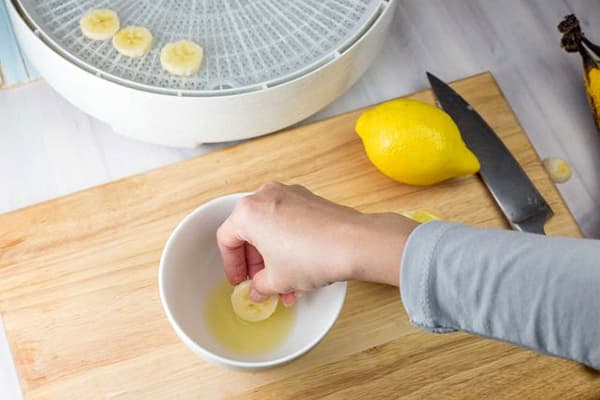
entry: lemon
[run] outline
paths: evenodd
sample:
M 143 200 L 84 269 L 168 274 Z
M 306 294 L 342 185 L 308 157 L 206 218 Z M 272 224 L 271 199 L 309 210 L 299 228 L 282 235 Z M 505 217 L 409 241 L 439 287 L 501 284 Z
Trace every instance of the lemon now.
M 399 214 L 403 216 L 413 220 L 420 223 L 424 223 L 437 220 L 441 220 L 441 218 L 434 214 L 426 210 L 416 210 L 412 211 L 400 211 Z
M 476 157 L 466 146 L 455 123 L 448 114 L 436 107 L 420 101 L 405 99 L 398 99 L 383 103 L 363 113 L 356 123 L 356 131 L 361 138 L 367 154 L 372 163 L 383 173 L 394 180 L 411 185 L 431 185 L 454 177 L 473 174 L 479 171 L 480 166 Z

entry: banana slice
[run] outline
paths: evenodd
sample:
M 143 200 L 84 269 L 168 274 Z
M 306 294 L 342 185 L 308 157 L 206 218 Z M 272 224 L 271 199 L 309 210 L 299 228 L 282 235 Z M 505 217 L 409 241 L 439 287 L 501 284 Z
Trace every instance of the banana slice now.
M 84 14 L 80 21 L 80 28 L 84 36 L 93 40 L 106 40 L 111 38 L 119 30 L 120 26 L 119 18 L 116 12 L 110 9 L 93 9 Z
M 197 44 L 191 41 L 183 40 L 177 42 L 169 43 L 162 48 L 160 55 L 161 66 L 170 73 L 181 76 L 189 76 L 195 73 L 199 70 L 203 57 L 203 49 Z
M 113 46 L 122 54 L 129 57 L 140 57 L 147 53 L 151 49 L 153 38 L 152 33 L 147 28 L 139 26 L 129 26 L 122 29 L 113 36 L 112 41 Z
M 568 162 L 559 158 L 547 158 L 543 160 L 543 165 L 553 182 L 558 183 L 563 183 L 567 181 L 571 178 L 572 174 L 572 170 Z
M 399 214 L 420 223 L 424 223 L 436 220 L 441 220 L 441 218 L 434 214 L 428 211 L 424 210 L 416 210 L 412 211 L 403 211 L 399 212 Z
M 235 314 L 242 319 L 251 322 L 256 322 L 264 320 L 270 317 L 275 312 L 278 302 L 278 295 L 271 296 L 263 302 L 259 303 L 253 301 L 250 296 L 251 280 L 246 280 L 236 286 L 231 296 L 231 301 Z

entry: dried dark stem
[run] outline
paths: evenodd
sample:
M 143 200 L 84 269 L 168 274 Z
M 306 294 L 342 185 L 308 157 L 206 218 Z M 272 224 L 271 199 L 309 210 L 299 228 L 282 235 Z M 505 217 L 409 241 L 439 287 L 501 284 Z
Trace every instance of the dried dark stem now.
M 592 51 L 597 57 L 600 57 L 600 46 L 595 44 L 591 42 L 584 36 L 582 37 L 582 41 L 588 49 Z
M 584 58 L 584 63 L 586 63 L 585 59 L 592 57 L 587 51 L 585 57 L 583 54 L 581 48 L 582 44 L 594 54 L 598 57 L 600 57 L 600 47 L 589 40 L 582 31 L 579 21 L 575 15 L 571 14 L 566 16 L 558 26 L 558 29 L 563 35 L 561 42 L 562 47 L 568 52 L 580 52 Z
M 579 41 L 578 51 L 582 57 L 584 68 L 587 74 L 591 70 L 595 68 L 598 68 L 598 65 L 586 47 L 580 42 Z

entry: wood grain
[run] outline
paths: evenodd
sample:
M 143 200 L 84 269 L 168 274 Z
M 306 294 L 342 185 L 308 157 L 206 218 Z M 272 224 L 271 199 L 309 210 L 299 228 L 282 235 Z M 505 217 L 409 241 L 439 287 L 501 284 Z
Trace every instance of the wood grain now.
M 0 216 L 0 309 L 26 398 L 219 398 L 231 396 L 242 398 L 413 398 L 434 397 L 457 398 L 553 398 L 592 398 L 600 393 L 600 378 L 572 362 L 542 356 L 509 345 L 462 334 L 433 335 L 414 328 L 408 323 L 396 288 L 356 282 L 350 283 L 346 305 L 331 333 L 312 352 L 284 367 L 253 373 L 230 371 L 205 363 L 184 347 L 170 328 L 159 304 L 157 285 L 157 271 L 160 254 L 167 237 L 183 216 L 210 198 L 230 192 L 252 190 L 269 179 L 302 184 L 326 198 L 369 212 L 428 209 L 447 219 L 482 226 L 506 228 L 507 224 L 478 177 L 459 178 L 427 189 L 397 184 L 376 171 L 367 159 L 353 127 L 361 110 L 298 128 Z M 555 211 L 555 216 L 547 225 L 547 231 L 555 235 L 580 236 L 580 232 L 490 74 L 483 74 L 453 84 L 498 132 Z M 431 92 L 425 90 L 410 97 L 432 102 Z

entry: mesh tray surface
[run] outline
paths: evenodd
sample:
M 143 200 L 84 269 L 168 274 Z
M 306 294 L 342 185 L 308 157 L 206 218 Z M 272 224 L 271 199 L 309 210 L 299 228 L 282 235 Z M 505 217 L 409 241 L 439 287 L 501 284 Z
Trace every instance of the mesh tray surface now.
M 32 1 L 23 0 L 17 3 L 37 33 L 65 57 L 103 77 L 139 88 L 182 95 L 218 95 L 258 90 L 287 81 L 314 69 L 336 57 L 359 38 L 377 16 L 385 0 L 192 0 L 185 1 L 169 0 L 150 1 L 146 0 L 48 0 Z M 154 37 L 153 49 L 142 58 L 134 59 L 120 55 L 112 46 L 111 41 L 92 41 L 82 35 L 79 28 L 79 20 L 86 11 L 95 8 L 112 8 L 119 14 L 122 27 L 129 25 L 142 25 L 150 29 Z M 205 55 L 201 70 L 192 77 L 176 77 L 161 69 L 159 58 L 160 50 L 166 43 L 183 39 L 194 40 L 204 48 Z

